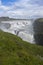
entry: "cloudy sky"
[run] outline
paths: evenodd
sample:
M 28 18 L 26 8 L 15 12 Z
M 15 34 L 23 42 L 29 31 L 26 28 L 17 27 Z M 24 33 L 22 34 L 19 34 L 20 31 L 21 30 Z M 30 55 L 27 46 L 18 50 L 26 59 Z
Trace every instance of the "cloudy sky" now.
M 3 16 L 7 16 L 17 18 L 32 18 L 43 17 L 43 0 L 0 0 L 0 17 Z

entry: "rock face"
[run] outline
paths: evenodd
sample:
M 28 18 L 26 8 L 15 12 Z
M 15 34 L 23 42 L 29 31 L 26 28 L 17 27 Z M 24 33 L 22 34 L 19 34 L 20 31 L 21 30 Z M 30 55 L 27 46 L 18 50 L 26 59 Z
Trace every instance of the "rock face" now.
M 43 45 L 43 18 L 42 18 L 35 20 L 35 21 L 33 25 L 34 32 L 34 36 L 36 44 L 38 44 Z

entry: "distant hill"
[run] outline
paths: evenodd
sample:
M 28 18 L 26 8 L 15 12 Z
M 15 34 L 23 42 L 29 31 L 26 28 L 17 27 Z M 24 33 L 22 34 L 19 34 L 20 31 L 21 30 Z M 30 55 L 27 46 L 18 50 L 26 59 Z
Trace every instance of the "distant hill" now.
M 29 43 L 24 41 L 20 38 L 12 34 L 1 31 L 0 32 L 0 65 L 43 65 L 43 46 L 39 46 L 34 44 L 29 44 Z
M 15 20 L 14 18 L 4 17 L 0 17 L 0 21 L 4 21 Z
M 16 20 L 34 20 L 32 19 L 19 19 L 7 17 L 0 17 L 0 21 L 5 21 Z

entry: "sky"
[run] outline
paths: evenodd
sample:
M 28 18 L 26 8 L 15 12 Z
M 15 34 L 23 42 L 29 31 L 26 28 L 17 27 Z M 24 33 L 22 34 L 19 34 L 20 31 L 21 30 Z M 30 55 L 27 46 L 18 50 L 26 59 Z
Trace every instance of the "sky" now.
M 14 18 L 23 18 L 21 19 L 26 18 L 27 19 L 32 18 L 36 18 L 43 17 L 43 0 L 0 0 L 0 17 L 4 16 Z

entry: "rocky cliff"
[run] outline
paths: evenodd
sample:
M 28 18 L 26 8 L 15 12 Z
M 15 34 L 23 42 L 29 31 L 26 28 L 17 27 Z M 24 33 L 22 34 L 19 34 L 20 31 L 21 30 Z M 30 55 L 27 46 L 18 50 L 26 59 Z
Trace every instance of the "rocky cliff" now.
M 43 18 L 41 18 L 36 20 L 35 21 L 33 25 L 34 31 L 34 37 L 37 44 L 43 45 Z

